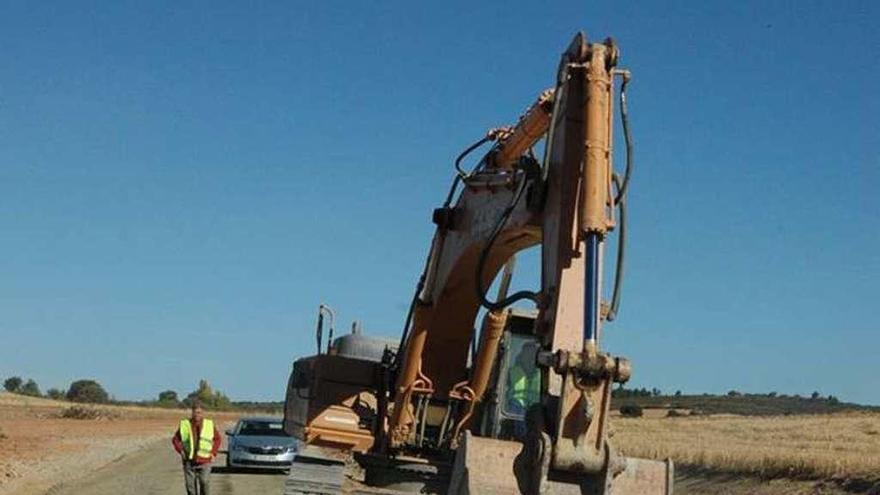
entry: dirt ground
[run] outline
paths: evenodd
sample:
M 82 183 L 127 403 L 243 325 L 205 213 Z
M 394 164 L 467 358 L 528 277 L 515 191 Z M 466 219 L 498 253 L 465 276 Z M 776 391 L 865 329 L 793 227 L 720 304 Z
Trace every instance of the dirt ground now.
M 128 494 L 151 495 L 177 495 L 184 493 L 182 469 L 178 458 L 165 442 L 160 441 L 114 462 L 76 481 L 58 484 L 47 492 L 46 495 L 109 495 Z M 211 477 L 211 495 L 281 495 L 286 474 L 276 471 L 231 471 L 224 468 L 225 458 L 221 453 L 214 467 Z
M 135 407 L 109 407 L 99 408 L 109 419 L 87 420 L 65 419 L 58 416 L 72 404 L 67 403 L 0 393 L 0 489 L 0 495 L 42 495 L 62 481 L 78 479 L 126 455 L 170 440 L 179 418 L 186 415 L 187 411 L 139 408 Z M 222 423 L 234 421 L 235 416 L 227 414 L 216 418 Z

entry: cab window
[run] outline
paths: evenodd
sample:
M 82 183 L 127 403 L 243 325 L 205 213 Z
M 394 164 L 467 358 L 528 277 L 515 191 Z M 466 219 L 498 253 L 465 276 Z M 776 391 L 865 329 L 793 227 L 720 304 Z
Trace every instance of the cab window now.
M 505 385 L 504 402 L 503 408 L 505 414 L 509 416 L 524 417 L 527 409 L 533 404 L 539 402 L 541 388 L 540 384 L 541 374 L 536 365 L 536 357 L 539 347 L 533 337 L 512 334 L 509 343 L 507 365 L 507 376 Z

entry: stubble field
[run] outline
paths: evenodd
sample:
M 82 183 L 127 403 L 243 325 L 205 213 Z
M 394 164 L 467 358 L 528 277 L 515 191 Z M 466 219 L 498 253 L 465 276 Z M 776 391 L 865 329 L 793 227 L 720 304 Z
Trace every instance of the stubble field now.
M 665 417 L 655 414 L 640 418 L 614 418 L 614 444 L 627 455 L 660 459 L 671 458 L 680 466 L 696 466 L 723 473 L 755 476 L 763 479 L 782 478 L 809 480 L 837 480 L 844 484 L 880 488 L 880 413 L 851 412 L 822 415 L 803 415 L 756 417 L 726 415 L 682 417 Z

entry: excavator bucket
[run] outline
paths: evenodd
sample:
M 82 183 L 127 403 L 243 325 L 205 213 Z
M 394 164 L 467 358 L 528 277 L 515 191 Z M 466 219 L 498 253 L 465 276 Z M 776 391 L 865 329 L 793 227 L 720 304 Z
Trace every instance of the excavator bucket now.
M 478 437 L 465 433 L 456 454 L 448 495 L 470 495 L 483 494 L 490 495 L 529 494 L 533 491 L 529 479 L 530 474 L 536 471 L 530 464 L 524 450 L 524 445 L 518 442 Z M 594 480 L 586 477 L 568 476 L 556 476 L 551 472 L 541 484 L 540 493 L 567 495 L 672 495 L 674 467 L 670 459 L 664 462 L 633 458 L 625 458 L 626 468 L 601 485 Z

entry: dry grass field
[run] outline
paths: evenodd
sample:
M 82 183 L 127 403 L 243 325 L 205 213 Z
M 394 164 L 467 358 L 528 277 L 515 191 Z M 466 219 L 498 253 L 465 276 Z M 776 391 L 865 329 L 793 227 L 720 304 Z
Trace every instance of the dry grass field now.
M 699 466 L 722 472 L 754 475 L 765 478 L 876 480 L 880 477 L 880 413 L 839 413 L 827 415 L 752 417 L 726 415 L 664 418 L 654 413 L 642 418 L 613 418 L 614 444 L 627 455 L 660 459 L 671 458 L 679 465 Z

